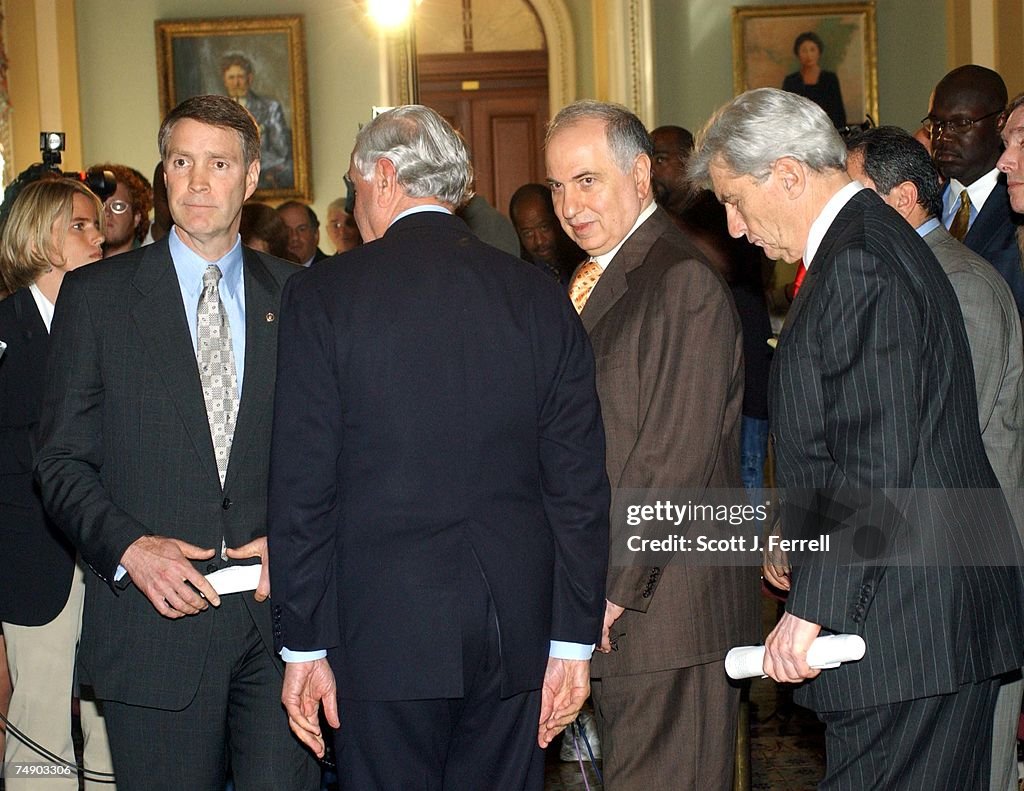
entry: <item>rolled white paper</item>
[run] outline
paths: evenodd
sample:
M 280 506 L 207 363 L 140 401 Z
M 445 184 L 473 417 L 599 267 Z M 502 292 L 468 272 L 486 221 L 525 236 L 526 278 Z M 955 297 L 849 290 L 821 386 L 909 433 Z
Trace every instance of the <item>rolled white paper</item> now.
M 864 655 L 866 648 L 863 638 L 858 635 L 848 634 L 821 636 L 812 642 L 807 655 L 807 663 L 811 668 L 826 669 L 838 667 L 841 663 L 860 660 Z M 729 651 L 725 659 L 726 672 L 732 680 L 763 676 L 763 664 L 765 649 L 764 645 L 736 647 Z
M 262 568 L 261 563 L 256 565 L 234 566 L 227 567 L 206 575 L 206 579 L 211 584 L 218 595 L 225 595 L 239 592 L 254 591 L 258 585 Z

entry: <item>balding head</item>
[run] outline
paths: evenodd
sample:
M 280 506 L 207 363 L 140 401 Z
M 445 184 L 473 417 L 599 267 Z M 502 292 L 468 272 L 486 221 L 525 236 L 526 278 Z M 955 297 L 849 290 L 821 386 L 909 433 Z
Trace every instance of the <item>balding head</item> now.
M 931 140 L 934 162 L 944 176 L 969 186 L 994 168 L 1001 151 L 998 123 L 998 117 L 1007 102 L 1007 90 L 1003 79 L 994 70 L 971 64 L 956 68 L 945 76 L 935 88 L 933 105 L 929 117 L 931 121 Z M 968 121 L 974 122 L 963 129 L 956 128 Z

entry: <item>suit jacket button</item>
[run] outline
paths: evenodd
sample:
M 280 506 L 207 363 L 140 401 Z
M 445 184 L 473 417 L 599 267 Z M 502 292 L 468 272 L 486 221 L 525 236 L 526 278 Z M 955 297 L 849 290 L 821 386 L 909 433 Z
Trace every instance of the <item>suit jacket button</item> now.
M 217 571 L 218 568 L 216 564 L 212 563 L 211 563 L 207 565 L 206 569 L 207 573 L 211 573 Z
M 222 502 L 222 510 L 229 510 L 233 503 L 230 498 L 224 498 Z

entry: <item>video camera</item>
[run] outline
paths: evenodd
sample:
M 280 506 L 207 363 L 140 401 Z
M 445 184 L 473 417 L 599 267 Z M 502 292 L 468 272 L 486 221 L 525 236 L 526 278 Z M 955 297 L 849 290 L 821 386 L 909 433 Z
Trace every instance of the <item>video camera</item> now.
M 115 177 L 111 172 L 106 170 L 92 169 L 86 171 L 66 172 L 61 169 L 61 153 L 65 148 L 65 134 L 61 132 L 40 132 L 40 148 L 43 168 L 66 178 L 70 178 L 84 183 L 103 202 L 115 192 L 117 184 Z

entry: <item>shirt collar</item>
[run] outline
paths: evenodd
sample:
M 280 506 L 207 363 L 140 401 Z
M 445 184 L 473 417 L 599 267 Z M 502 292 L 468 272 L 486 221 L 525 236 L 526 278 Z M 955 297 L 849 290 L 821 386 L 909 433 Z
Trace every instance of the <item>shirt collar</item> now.
M 828 230 L 838 215 L 848 202 L 859 192 L 866 188 L 858 181 L 854 180 L 835 193 L 826 203 L 819 215 L 813 222 L 810 228 L 803 258 L 805 268 L 809 270 L 815 255 Z
M 603 272 L 613 259 L 628 238 L 656 211 L 657 207 L 656 202 L 652 201 L 639 215 L 630 230 L 614 248 L 607 252 L 593 257 L 600 267 Z
M 1000 172 L 997 167 L 993 169 L 970 184 L 966 186 L 956 179 L 951 179 L 944 197 L 947 213 L 959 207 L 961 193 L 966 188 L 975 214 L 980 211 L 989 196 L 996 186 Z
M 931 217 L 915 229 L 918 234 L 923 238 L 929 233 L 937 228 L 941 223 L 937 217 Z
M 179 238 L 177 226 L 173 226 L 168 236 L 170 253 L 179 280 L 182 284 L 185 291 L 191 295 L 196 296 L 201 293 L 203 285 L 203 276 L 209 264 L 215 264 L 221 270 L 222 276 L 219 286 L 227 295 L 233 296 L 239 293 L 243 269 L 243 256 L 240 236 L 236 237 L 235 245 L 218 261 L 207 261 L 189 247 Z
M 50 332 L 55 308 L 54 304 L 47 298 L 36 284 L 32 283 L 29 287 L 30 292 L 34 300 L 48 333 Z
M 453 213 L 447 208 L 438 204 L 420 204 L 407 209 L 401 212 L 392 219 L 388 226 L 389 228 L 396 222 L 404 217 L 419 213 L 428 212 L 444 213 L 449 215 Z

